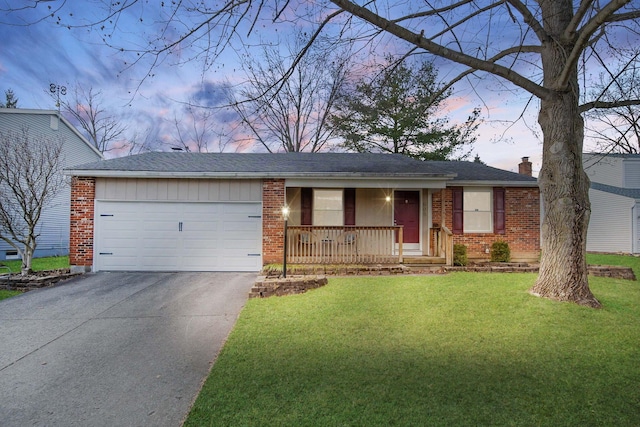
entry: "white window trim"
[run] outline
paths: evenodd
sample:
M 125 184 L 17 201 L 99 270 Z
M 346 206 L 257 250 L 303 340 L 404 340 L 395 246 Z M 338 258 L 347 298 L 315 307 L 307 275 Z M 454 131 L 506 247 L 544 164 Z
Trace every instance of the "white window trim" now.
M 493 197 L 493 191 L 492 187 L 463 187 L 463 226 L 464 234 L 493 233 L 493 218 L 494 214 Z M 470 193 L 487 193 L 489 197 L 489 207 L 488 211 L 479 211 L 478 209 L 468 210 L 467 201 L 465 196 Z M 488 228 L 469 229 L 467 220 L 474 212 L 488 212 L 489 216 L 488 221 Z

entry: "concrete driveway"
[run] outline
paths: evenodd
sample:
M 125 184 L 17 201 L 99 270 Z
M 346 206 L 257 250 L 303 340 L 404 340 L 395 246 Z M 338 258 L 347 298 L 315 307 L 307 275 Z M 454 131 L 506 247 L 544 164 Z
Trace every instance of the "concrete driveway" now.
M 104 272 L 78 277 L 56 287 L 34 291 L 0 302 L 0 426 L 179 426 L 188 412 L 214 360 L 235 322 L 256 276 L 249 273 L 110 273 Z

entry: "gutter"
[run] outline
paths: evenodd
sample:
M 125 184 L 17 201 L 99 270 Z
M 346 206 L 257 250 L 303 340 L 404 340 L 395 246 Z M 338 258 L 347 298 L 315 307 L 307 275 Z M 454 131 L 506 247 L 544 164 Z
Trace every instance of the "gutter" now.
M 507 187 L 539 187 L 538 181 L 483 181 L 479 180 L 475 181 L 466 180 L 464 181 L 452 181 L 448 183 L 448 186 L 457 186 L 461 187 L 466 186 L 484 186 Z
M 337 173 L 327 172 L 215 172 L 166 172 L 154 171 L 90 170 L 66 169 L 62 173 L 67 176 L 106 178 L 169 178 L 173 179 L 186 178 L 222 178 L 245 179 L 280 178 L 284 179 L 291 178 L 310 178 L 335 179 L 354 178 L 376 180 L 381 178 L 392 179 L 418 179 L 430 181 L 435 180 L 450 180 L 455 178 L 457 174 L 409 174 L 389 173 L 371 174 L 348 172 L 341 172 Z

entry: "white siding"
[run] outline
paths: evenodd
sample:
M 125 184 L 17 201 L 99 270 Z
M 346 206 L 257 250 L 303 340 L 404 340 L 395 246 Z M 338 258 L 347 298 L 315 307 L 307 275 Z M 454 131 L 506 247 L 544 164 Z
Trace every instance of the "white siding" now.
M 632 188 L 636 189 L 640 188 L 640 161 L 633 159 L 625 159 L 624 164 L 624 188 Z
M 18 132 L 25 126 L 29 129 L 29 135 L 48 138 L 61 138 L 63 142 L 63 156 L 62 167 L 65 168 L 85 163 L 94 162 L 102 158 L 93 150 L 71 129 L 54 114 L 38 112 L 31 113 L 25 110 L 15 112 L 0 112 L 0 130 Z M 61 255 L 69 254 L 69 229 L 70 189 L 67 182 L 64 190 L 60 192 L 49 207 L 44 210 L 38 227 L 41 234 L 37 241 L 36 256 Z M 14 249 L 6 243 L 0 240 L 0 259 L 4 259 L 5 251 Z
M 199 179 L 154 179 L 132 178 L 127 179 L 115 178 L 97 178 L 96 183 L 96 200 L 134 201 L 185 201 L 189 202 L 224 201 L 261 202 L 262 198 L 262 182 L 258 180 Z
M 604 157 L 601 155 L 597 155 L 583 154 L 583 162 L 585 171 L 593 183 L 594 182 L 619 187 L 624 187 L 624 172 L 623 159 L 619 157 Z
M 632 209 L 635 204 L 635 200 L 625 197 L 591 189 L 589 192 L 592 210 L 588 231 L 587 246 L 587 251 L 600 252 L 615 252 L 632 253 L 633 240 Z

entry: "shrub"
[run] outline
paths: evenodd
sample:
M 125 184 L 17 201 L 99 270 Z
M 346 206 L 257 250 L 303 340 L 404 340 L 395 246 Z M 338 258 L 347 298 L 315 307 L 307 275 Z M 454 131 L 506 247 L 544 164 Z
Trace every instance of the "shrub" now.
M 504 241 L 497 241 L 492 244 L 491 248 L 490 257 L 491 262 L 510 262 L 510 249 L 508 243 Z
M 462 244 L 454 244 L 453 251 L 453 264 L 456 266 L 466 266 L 468 262 L 467 253 L 467 247 Z

